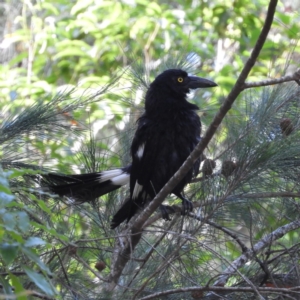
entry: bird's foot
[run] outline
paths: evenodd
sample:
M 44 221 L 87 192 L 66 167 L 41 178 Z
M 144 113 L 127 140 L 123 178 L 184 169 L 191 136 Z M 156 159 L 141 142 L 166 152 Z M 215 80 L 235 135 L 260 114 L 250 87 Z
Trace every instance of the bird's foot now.
M 161 211 L 162 217 L 164 220 L 171 221 L 171 219 L 169 215 L 169 213 L 175 213 L 175 211 L 171 206 L 165 205 L 160 205 L 160 209 Z
M 182 208 L 181 215 L 186 215 L 187 213 L 192 211 L 193 209 L 193 203 L 185 198 L 182 198 Z

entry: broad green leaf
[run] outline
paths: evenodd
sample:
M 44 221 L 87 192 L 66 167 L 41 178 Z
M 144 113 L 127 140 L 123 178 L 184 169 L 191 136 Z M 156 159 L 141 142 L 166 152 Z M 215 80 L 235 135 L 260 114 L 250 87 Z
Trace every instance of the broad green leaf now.
M 12 212 L 8 212 L 3 215 L 2 216 L 3 223 L 6 230 L 10 230 L 11 231 L 15 230 L 17 224 L 16 215 L 16 214 Z
M 25 266 L 24 265 L 24 270 L 28 276 L 32 281 L 34 283 L 44 292 L 48 295 L 54 296 L 55 295 L 55 291 L 53 287 L 49 282 L 43 275 L 36 272 Z
M 41 260 L 33 250 L 24 246 L 20 246 L 21 251 L 31 260 L 37 264 L 42 270 L 48 272 L 46 273 L 50 273 L 50 272 L 48 268 Z
M 16 213 L 16 217 L 18 222 L 18 226 L 21 230 L 24 234 L 25 233 L 30 229 L 30 221 L 28 216 L 26 212 L 21 211 L 21 212 Z
M 24 300 L 28 299 L 26 295 L 24 294 L 25 290 L 22 285 L 19 278 L 16 276 L 10 273 L 9 272 L 9 277 L 10 277 L 12 282 L 12 286 L 13 286 L 15 290 L 16 298 L 18 300 Z M 24 295 L 19 295 L 22 294 Z
M 23 244 L 24 242 L 24 240 L 21 234 L 17 231 L 10 231 L 9 233 L 12 238 L 17 242 L 20 244 Z
M 0 244 L 0 252 L 1 256 L 7 265 L 9 265 L 16 257 L 18 253 L 19 249 L 19 248 L 17 244 L 13 244 L 3 243 L 4 244 Z

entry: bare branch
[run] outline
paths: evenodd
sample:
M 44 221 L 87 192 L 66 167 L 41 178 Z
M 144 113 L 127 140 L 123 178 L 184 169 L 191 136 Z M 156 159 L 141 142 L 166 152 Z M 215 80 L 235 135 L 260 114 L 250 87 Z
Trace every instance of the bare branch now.
M 214 284 L 214 286 L 224 286 L 226 283 L 229 277 L 235 273 L 237 269 L 243 266 L 250 260 L 258 253 L 260 252 L 274 241 L 279 239 L 289 232 L 296 229 L 300 228 L 300 219 L 290 223 L 286 225 L 280 227 L 275 230 L 263 238 L 253 246 L 253 249 L 249 249 L 233 262 L 224 272 Z
M 296 84 L 299 84 L 300 78 L 300 69 L 297 69 L 297 70 L 294 74 L 281 77 L 282 78 L 264 80 L 257 82 L 255 82 L 245 83 L 243 88 L 246 89 L 256 87 L 267 86 L 274 85 L 287 82 L 294 81 L 298 83 Z

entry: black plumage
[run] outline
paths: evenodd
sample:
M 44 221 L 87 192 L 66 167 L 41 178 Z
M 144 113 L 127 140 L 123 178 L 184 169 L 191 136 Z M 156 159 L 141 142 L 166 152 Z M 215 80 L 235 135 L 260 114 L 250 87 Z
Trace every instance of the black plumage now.
M 187 93 L 192 89 L 211 87 L 217 86 L 214 82 L 195 76 L 189 76 L 185 71 L 178 69 L 169 69 L 157 76 L 148 89 L 145 98 L 145 113 L 139 118 L 137 129 L 131 147 L 132 164 L 120 169 L 104 171 L 96 173 L 76 175 L 67 175 L 49 174 L 45 176 L 52 191 L 60 195 L 66 195 L 81 201 L 90 201 L 122 186 L 130 181 L 130 194 L 113 218 L 111 224 L 111 228 L 115 228 L 124 221 L 128 220 L 136 213 L 138 209 L 143 207 L 148 200 L 152 200 L 156 195 L 181 166 L 200 140 L 201 128 L 200 118 L 197 113 L 198 107 L 186 100 Z M 172 192 L 183 201 L 183 213 L 192 209 L 192 203 L 183 197 L 182 192 L 184 188 L 198 172 L 201 160 L 197 160 L 193 167 L 177 185 Z M 161 206 L 164 218 L 168 219 L 167 211 L 164 206 Z

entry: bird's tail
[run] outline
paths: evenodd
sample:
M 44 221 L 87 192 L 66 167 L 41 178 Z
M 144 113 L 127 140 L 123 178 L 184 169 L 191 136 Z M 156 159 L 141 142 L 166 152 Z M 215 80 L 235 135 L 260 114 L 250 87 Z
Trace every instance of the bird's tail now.
M 113 217 L 112 221 L 111 222 L 111 229 L 115 229 L 117 227 L 122 223 L 125 221 L 127 221 L 128 222 L 135 214 L 140 207 L 134 202 L 129 198 L 126 198 L 124 202 L 117 212 Z
M 57 194 L 61 196 L 67 196 L 72 198 L 77 201 L 84 202 L 90 202 L 103 195 L 113 191 L 128 183 L 130 178 L 130 166 L 126 166 L 128 167 L 123 168 L 92 173 L 85 174 L 67 175 L 63 175 L 54 173 L 50 173 L 42 175 L 41 185 L 48 188 L 52 192 Z

